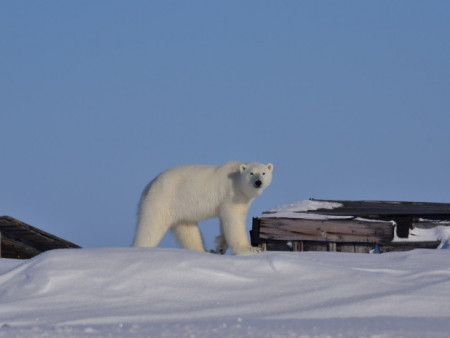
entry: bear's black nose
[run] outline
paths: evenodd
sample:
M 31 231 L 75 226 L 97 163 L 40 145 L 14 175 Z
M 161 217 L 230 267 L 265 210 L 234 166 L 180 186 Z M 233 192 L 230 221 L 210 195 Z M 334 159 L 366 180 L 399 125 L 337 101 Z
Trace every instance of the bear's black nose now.
M 256 180 L 258 181 L 255 181 L 255 185 L 258 189 L 262 184 L 263 183 L 259 180 Z

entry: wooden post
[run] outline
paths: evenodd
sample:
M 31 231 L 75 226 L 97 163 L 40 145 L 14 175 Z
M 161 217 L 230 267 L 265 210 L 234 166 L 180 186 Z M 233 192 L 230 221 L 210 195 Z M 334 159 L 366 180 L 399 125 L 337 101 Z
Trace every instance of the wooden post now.
M 336 250 L 336 242 L 328 242 L 328 251 L 332 252 L 336 252 L 337 248 Z
M 261 244 L 262 249 L 263 251 L 267 251 L 267 243 L 265 242 Z

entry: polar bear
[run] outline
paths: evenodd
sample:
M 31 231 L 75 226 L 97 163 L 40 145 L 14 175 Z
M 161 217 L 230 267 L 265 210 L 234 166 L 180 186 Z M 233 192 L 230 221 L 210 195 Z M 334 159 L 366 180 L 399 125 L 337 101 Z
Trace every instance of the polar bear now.
M 233 254 L 243 254 L 261 252 L 258 248 L 251 246 L 248 240 L 246 230 L 246 219 L 249 208 L 254 199 L 262 193 L 264 189 L 268 187 L 272 180 L 273 164 L 247 163 L 233 161 L 220 165 L 185 165 L 166 170 L 160 174 L 146 186 L 142 194 L 139 205 L 138 222 L 133 247 L 156 247 L 169 229 L 173 231 L 181 246 L 185 248 L 200 251 L 205 251 L 203 240 L 197 222 L 219 216 L 221 235 L 216 238 L 216 251 L 223 254 L 229 246 Z

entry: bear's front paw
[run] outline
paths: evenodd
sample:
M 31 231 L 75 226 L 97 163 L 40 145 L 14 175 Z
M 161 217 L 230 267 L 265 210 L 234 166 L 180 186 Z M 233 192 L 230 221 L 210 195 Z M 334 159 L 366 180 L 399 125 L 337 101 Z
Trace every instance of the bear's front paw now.
M 233 248 L 232 253 L 235 255 L 244 255 L 262 253 L 263 251 L 262 249 L 258 247 L 248 246 L 249 247 L 245 247 Z
M 228 246 L 224 236 L 222 235 L 218 236 L 217 236 L 215 240 L 216 244 L 216 253 L 221 254 L 225 254 L 228 248 Z

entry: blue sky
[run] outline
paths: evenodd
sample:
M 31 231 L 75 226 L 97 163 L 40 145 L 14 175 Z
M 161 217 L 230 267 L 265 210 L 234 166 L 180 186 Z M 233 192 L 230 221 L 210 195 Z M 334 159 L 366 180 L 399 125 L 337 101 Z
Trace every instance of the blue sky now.
M 250 229 L 251 217 L 273 207 L 307 198 L 393 200 L 450 202 L 450 38 L 450 1 L 263 1 L 5 1 L 0 3 L 0 110 L 2 125 L 0 136 L 0 214 L 12 216 L 85 247 L 130 246 L 134 232 L 138 199 L 143 188 L 153 177 L 166 168 L 185 163 L 221 164 L 230 160 L 273 162 L 275 167 L 272 185 L 253 203 L 246 226 Z M 218 221 L 202 222 L 206 244 L 210 249 L 218 232 Z M 166 248 L 177 246 L 170 235 L 160 244 Z

